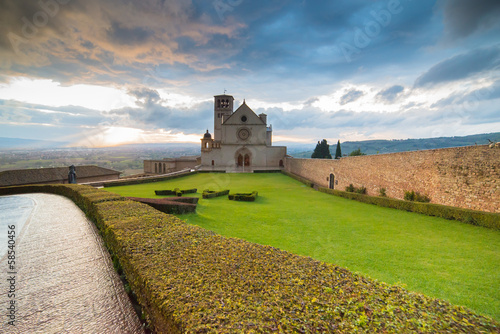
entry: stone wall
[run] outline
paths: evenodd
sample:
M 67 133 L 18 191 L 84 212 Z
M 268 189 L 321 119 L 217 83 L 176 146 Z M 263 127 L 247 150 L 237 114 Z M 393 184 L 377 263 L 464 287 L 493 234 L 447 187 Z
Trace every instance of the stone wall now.
M 201 163 L 201 157 L 193 157 L 168 158 L 161 160 L 144 160 L 144 174 L 165 174 L 174 172 L 189 168 L 193 168 Z
M 500 212 L 500 149 L 483 145 L 463 147 L 374 155 L 350 157 L 345 157 L 338 160 L 314 159 L 301 159 L 287 158 L 285 162 L 285 169 L 290 172 L 306 178 L 323 187 L 330 187 L 330 174 L 334 175 L 334 189 L 343 190 L 351 183 L 356 187 L 366 186 L 368 195 L 379 195 L 379 188 L 385 188 L 388 197 L 403 199 L 405 191 L 413 190 L 428 195 L 433 203 L 492 212 Z

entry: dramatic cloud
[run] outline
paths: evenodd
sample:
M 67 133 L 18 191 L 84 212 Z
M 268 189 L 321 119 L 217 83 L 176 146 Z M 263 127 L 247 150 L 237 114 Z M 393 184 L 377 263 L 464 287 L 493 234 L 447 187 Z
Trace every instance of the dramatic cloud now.
M 122 0 L 2 0 L 0 4 L 0 128 L 2 135 L 47 139 L 51 138 L 49 128 L 60 137 L 82 133 L 89 139 L 113 128 L 128 129 L 122 133 L 160 134 L 161 141 L 201 134 L 213 124 L 212 96 L 226 91 L 240 101 L 244 98 L 259 112 L 266 112 L 277 136 L 315 141 L 324 138 L 360 139 L 376 137 L 401 138 L 407 136 L 462 135 L 499 125 L 498 110 L 500 47 L 498 43 L 500 7 L 498 0 L 398 0 L 274 1 Z
M 419 87 L 457 80 L 469 77 L 475 74 L 499 69 L 500 65 L 500 46 L 498 45 L 491 47 L 478 49 L 449 58 L 435 65 L 415 80 L 415 87 Z
M 215 64 L 208 64 L 203 54 L 188 53 L 178 49 L 184 39 L 213 52 L 218 52 L 210 47 L 212 39 L 222 36 L 231 39 L 243 25 L 234 23 L 218 24 L 213 22 L 213 18 L 195 10 L 191 1 L 159 1 L 153 0 L 131 1 L 124 5 L 122 1 L 75 0 L 69 1 L 49 0 L 45 1 L 15 0 L 5 0 L 0 3 L 0 20 L 8 24 L 0 26 L 0 57 L 2 61 L 2 67 L 12 74 L 21 73 L 32 73 L 38 76 L 54 78 L 62 82 L 83 82 L 110 81 L 114 78 L 126 79 L 126 82 L 140 82 L 144 75 L 138 73 L 158 64 L 183 64 L 198 71 L 221 67 Z

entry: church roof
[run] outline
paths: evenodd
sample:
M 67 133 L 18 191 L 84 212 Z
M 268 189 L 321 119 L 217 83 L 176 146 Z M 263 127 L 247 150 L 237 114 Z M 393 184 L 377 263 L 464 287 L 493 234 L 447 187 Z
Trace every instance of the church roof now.
M 238 116 L 244 114 L 249 118 L 248 123 L 251 124 L 262 124 L 266 125 L 266 123 L 248 106 L 245 101 L 244 101 L 242 105 L 232 114 L 226 119 L 225 119 L 223 124 L 232 124 L 234 120 L 235 119 L 239 119 Z

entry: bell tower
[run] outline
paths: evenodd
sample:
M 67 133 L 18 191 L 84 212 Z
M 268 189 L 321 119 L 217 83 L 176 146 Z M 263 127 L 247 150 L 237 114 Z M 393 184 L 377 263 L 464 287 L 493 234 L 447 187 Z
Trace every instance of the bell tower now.
M 224 120 L 228 118 L 233 112 L 233 104 L 234 100 L 233 96 L 224 94 L 225 95 L 220 95 L 214 96 L 214 141 L 221 141 L 221 126 Z

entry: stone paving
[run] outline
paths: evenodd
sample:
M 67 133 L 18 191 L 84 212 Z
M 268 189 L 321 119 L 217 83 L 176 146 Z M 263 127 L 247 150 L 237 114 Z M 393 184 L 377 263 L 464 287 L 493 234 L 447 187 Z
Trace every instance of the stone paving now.
M 0 197 L 0 204 L 17 197 L 24 203 L 22 213 L 26 220 L 23 227 L 17 216 L 6 225 L 7 217 L 0 215 L 0 233 L 7 234 L 9 230 L 8 225 L 16 225 L 15 254 L 15 266 L 10 268 L 8 262 L 8 253 L 1 254 L 0 269 L 0 333 L 144 333 L 139 320 L 135 313 L 121 282 L 113 267 L 110 257 L 94 225 L 73 202 L 64 197 L 46 194 L 30 194 L 19 196 Z M 14 326 L 10 325 L 13 304 L 15 308 Z M 2 236 L 1 242 L 8 242 L 8 237 Z M 5 244 L 0 249 L 9 250 Z

